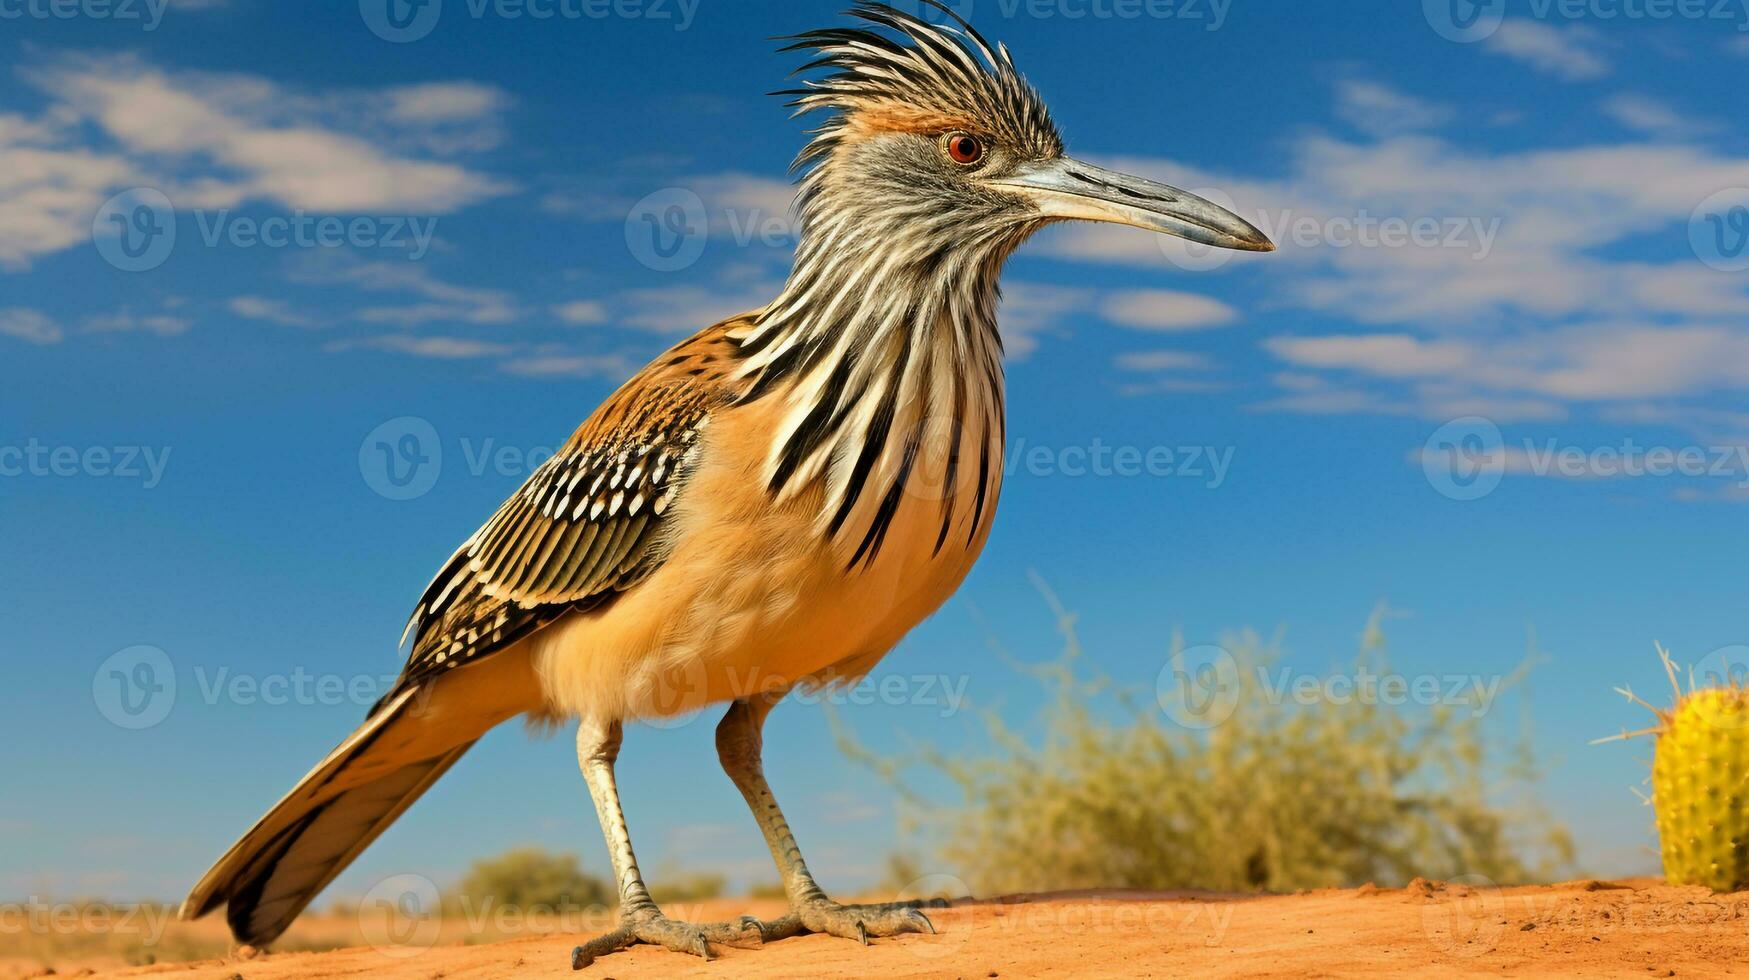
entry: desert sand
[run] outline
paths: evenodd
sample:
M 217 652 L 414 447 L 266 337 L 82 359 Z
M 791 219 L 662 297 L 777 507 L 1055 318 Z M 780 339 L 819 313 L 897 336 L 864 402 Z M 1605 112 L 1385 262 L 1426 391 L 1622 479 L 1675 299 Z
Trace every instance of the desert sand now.
M 1540 887 L 1495 888 L 1483 883 L 1415 882 L 1403 889 L 1364 888 L 1263 896 L 1180 893 L 1090 892 L 969 900 L 929 911 L 940 933 L 876 940 L 868 948 L 822 935 L 788 939 L 757 949 L 723 949 L 711 963 L 647 946 L 616 954 L 575 975 L 568 966 L 575 935 L 529 935 L 487 943 L 454 942 L 448 930 L 431 948 L 386 950 L 366 946 L 329 952 L 289 952 L 120 969 L 98 965 L 56 964 L 56 976 L 149 977 L 167 980 L 299 980 L 336 977 L 449 978 L 593 977 L 598 978 L 848 978 L 1201 977 L 1480 976 L 1697 977 L 1749 975 L 1749 892 L 1726 895 L 1639 878 L 1620 882 L 1579 881 Z M 780 901 L 719 900 L 674 911 L 719 919 L 781 912 Z M 30 976 L 28 965 L 0 965 L 0 977 Z

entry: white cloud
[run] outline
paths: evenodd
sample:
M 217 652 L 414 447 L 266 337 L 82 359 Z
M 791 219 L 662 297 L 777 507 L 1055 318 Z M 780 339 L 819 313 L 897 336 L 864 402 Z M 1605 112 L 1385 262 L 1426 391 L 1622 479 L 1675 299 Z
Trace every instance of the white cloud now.
M 11 337 L 35 344 L 46 345 L 60 342 L 64 336 L 63 329 L 44 313 L 30 308 L 15 307 L 0 309 L 0 336 Z
M 113 313 L 88 316 L 81 321 L 81 326 L 86 332 L 101 333 L 142 332 L 165 336 L 174 336 L 186 333 L 193 325 L 193 321 L 187 318 L 164 314 L 146 315 L 137 315 L 130 310 L 124 309 Z
M 1581 81 L 1599 78 L 1609 73 L 1611 64 L 1598 52 L 1599 42 L 1596 33 L 1584 26 L 1555 27 L 1538 21 L 1522 18 L 1509 18 L 1486 42 L 1486 50 L 1518 60 L 1539 71 L 1570 81 Z
M 239 296 L 228 301 L 227 308 L 235 314 L 251 319 L 260 320 L 286 326 L 309 327 L 317 325 L 313 320 L 292 310 L 284 301 L 264 298 L 256 296 Z
M 1448 122 L 1454 116 L 1450 107 L 1427 102 L 1382 84 L 1366 80 L 1348 79 L 1337 84 L 1337 112 L 1340 117 L 1367 132 L 1382 135 L 1436 128 Z
M 22 270 L 33 258 L 70 247 L 89 238 L 91 217 L 114 188 L 138 180 L 138 171 L 126 159 L 67 146 L 58 122 L 28 120 L 16 115 L 0 115 L 0 268 Z
M 442 83 L 391 90 L 300 93 L 256 76 L 164 72 L 133 57 L 62 58 L 19 72 L 50 100 L 40 116 L 0 115 L 0 267 L 17 271 L 39 256 L 66 249 L 88 238 L 90 217 L 108 195 L 132 185 L 160 187 L 180 208 L 220 208 L 258 201 L 317 212 L 429 215 L 452 212 L 510 190 L 509 184 L 453 162 L 423 156 L 486 145 L 504 98 L 498 90 L 472 83 Z M 107 138 L 101 145 L 90 143 L 92 125 Z
M 1212 366 L 1209 358 L 1204 354 L 1171 350 L 1139 351 L 1119 355 L 1115 362 L 1119 368 L 1128 371 L 1147 372 L 1189 370 L 1204 370 Z
M 386 261 L 360 261 L 320 255 L 292 272 L 293 281 L 322 284 L 344 284 L 368 292 L 408 293 L 423 300 L 417 303 L 369 306 L 353 312 L 354 320 L 407 327 L 434 322 L 455 322 L 482 325 L 508 325 L 524 313 L 510 293 L 500 290 L 455 285 L 436 278 L 424 264 Z
M 1118 325 L 1142 330 L 1163 331 L 1188 331 L 1228 325 L 1238 319 L 1238 311 L 1225 303 L 1210 297 L 1169 290 L 1151 289 L 1116 292 L 1107 297 L 1102 305 L 1102 313 L 1107 320 Z
M 1369 379 L 1412 383 L 1393 398 L 1378 389 L 1302 384 L 1296 395 L 1314 394 L 1327 403 L 1331 391 L 1342 390 L 1351 410 L 1411 411 L 1434 418 L 1470 414 L 1522 417 L 1558 417 L 1562 403 L 1666 398 L 1741 389 L 1749 385 L 1749 333 L 1723 325 L 1691 325 L 1668 327 L 1599 323 L 1507 337 L 1428 340 L 1404 334 L 1271 338 L 1264 347 L 1294 368 L 1328 370 L 1362 382 Z M 1296 407 L 1278 402 L 1269 407 Z
M 545 354 L 507 360 L 500 365 L 500 370 L 518 376 L 536 378 L 597 377 L 622 378 L 636 370 L 629 361 L 616 355 L 585 355 Z
M 728 289 L 718 286 L 682 286 L 629 290 L 618 295 L 615 302 L 626 310 L 621 320 L 627 325 L 657 332 L 676 334 L 694 332 L 740 314 L 760 310 L 776 296 L 781 286 L 775 282 Z
M 509 345 L 472 339 L 448 337 L 420 337 L 404 335 L 387 335 L 376 337 L 332 342 L 323 349 L 332 352 L 367 350 L 406 354 L 423 358 L 451 360 L 470 359 L 508 354 L 514 349 Z
M 1010 359 L 1023 359 L 1038 349 L 1041 337 L 1047 334 L 1066 336 L 1065 321 L 1094 304 L 1097 295 L 1093 290 L 1021 281 L 1005 283 L 998 321 L 1005 353 Z
M 390 118 L 411 123 L 455 122 L 476 121 L 503 111 L 508 100 L 504 92 L 494 87 L 472 82 L 440 82 L 389 88 L 383 95 L 387 103 L 387 113 Z
M 586 300 L 578 300 L 555 305 L 552 309 L 553 314 L 564 323 L 572 325 L 594 325 L 608 322 L 609 314 L 604 304 L 598 301 Z
M 1678 140 L 1687 139 L 1717 131 L 1718 125 L 1708 120 L 1685 118 L 1673 107 L 1647 96 L 1623 93 L 1606 100 L 1602 107 L 1605 114 L 1631 129 L 1654 136 Z
M 1276 337 L 1265 341 L 1264 346 L 1280 358 L 1298 366 L 1357 370 L 1381 376 L 1397 378 L 1446 375 L 1471 366 L 1473 347 L 1464 343 L 1424 341 L 1410 335 L 1370 335 L 1306 337 Z

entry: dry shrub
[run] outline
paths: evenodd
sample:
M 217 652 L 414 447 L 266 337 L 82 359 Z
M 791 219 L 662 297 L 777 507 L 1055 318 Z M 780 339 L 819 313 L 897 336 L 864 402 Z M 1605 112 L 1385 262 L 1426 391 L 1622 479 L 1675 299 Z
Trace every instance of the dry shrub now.
M 1061 657 L 1041 665 L 1020 666 L 1052 695 L 1041 724 L 1018 731 L 993 712 L 983 712 L 989 748 L 951 756 L 928 746 L 897 759 L 871 754 L 839 725 L 840 745 L 889 779 L 902 793 L 905 832 L 931 839 L 932 854 L 911 853 L 893 860 L 896 888 L 927 871 L 947 872 L 983 895 L 1096 887 L 1277 891 L 1478 875 L 1501 884 L 1546 879 L 1568 869 L 1573 855 L 1570 837 L 1528 793 L 1536 778 L 1522 737 L 1493 748 L 1481 714 L 1464 702 L 1408 707 L 1382 704 L 1379 699 L 1296 699 L 1270 696 L 1278 645 L 1245 631 L 1221 644 L 1231 656 L 1238 697 L 1230 718 L 1204 730 L 1182 725 L 1153 692 L 1120 691 L 1084 666 L 1072 618 L 1045 589 L 1065 642 Z M 1387 671 L 1379 611 L 1369 624 L 1354 666 L 1379 674 Z M 947 777 L 961 797 L 947 804 L 914 791 L 907 776 L 918 769 Z M 1522 666 L 1501 688 L 1522 678 Z

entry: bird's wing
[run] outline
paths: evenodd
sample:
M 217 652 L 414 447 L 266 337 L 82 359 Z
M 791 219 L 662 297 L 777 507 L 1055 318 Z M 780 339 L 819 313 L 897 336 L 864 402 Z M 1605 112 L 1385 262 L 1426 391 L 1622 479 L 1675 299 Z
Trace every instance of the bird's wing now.
M 425 592 L 407 627 L 414 645 L 396 690 L 500 650 L 575 608 L 597 606 L 635 585 L 661 565 L 669 550 L 665 531 L 671 507 L 684 488 L 697 454 L 700 431 L 707 425 L 719 391 L 707 380 L 671 370 L 675 362 L 659 362 L 624 385 L 457 550 Z

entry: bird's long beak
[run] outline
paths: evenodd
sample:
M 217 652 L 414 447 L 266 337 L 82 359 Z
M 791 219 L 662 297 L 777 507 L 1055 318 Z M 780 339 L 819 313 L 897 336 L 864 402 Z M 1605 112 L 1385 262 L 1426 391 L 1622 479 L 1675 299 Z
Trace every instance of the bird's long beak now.
M 1047 218 L 1066 220 L 1086 220 L 1126 224 L 1171 235 L 1208 246 L 1256 252 L 1272 252 L 1276 246 L 1251 223 L 1210 201 L 1168 185 L 1096 167 L 1071 158 L 1028 164 L 1015 173 L 991 183 L 1026 194 Z

